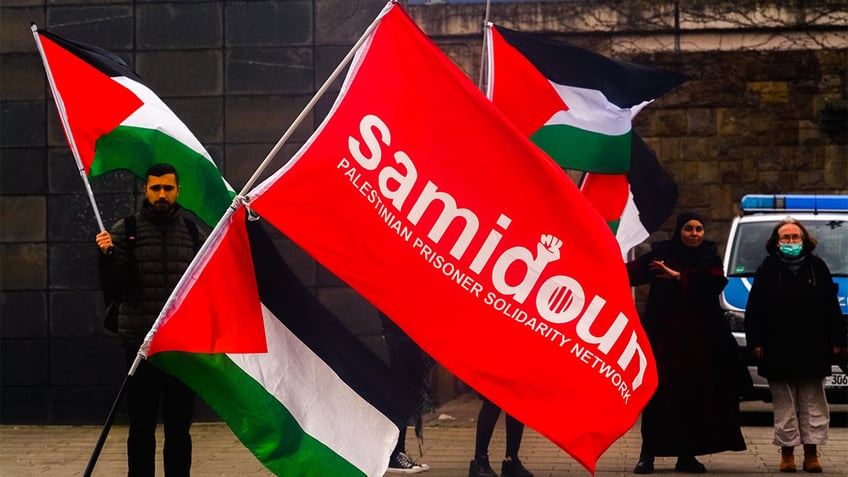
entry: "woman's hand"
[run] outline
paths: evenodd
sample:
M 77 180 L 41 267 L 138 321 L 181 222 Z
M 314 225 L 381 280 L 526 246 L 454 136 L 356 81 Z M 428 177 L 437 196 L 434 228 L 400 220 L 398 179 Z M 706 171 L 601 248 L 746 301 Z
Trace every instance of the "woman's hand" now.
M 657 277 L 663 278 L 667 278 L 676 280 L 680 281 L 680 273 L 666 266 L 662 260 L 652 260 L 649 264 L 649 269 L 654 272 L 655 272 Z

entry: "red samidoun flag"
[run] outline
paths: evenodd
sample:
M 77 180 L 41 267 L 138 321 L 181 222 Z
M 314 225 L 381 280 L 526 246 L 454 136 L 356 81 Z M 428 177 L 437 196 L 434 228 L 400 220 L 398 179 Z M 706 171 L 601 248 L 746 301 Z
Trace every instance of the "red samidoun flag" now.
M 291 161 L 248 194 L 249 206 L 396 322 L 430 355 L 461 379 L 521 421 L 545 435 L 593 472 L 598 457 L 632 426 L 655 389 L 657 380 L 653 356 L 635 309 L 625 269 L 611 230 L 564 172 L 502 116 L 466 76 L 414 24 L 400 7 L 394 4 L 359 51 L 330 114 Z

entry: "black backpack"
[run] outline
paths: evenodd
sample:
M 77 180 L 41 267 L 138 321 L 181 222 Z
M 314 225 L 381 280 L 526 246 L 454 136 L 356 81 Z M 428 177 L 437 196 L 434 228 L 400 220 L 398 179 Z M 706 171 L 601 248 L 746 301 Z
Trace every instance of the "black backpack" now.
M 116 334 L 118 328 L 117 324 L 120 304 L 122 300 L 125 290 L 120 290 L 115 287 L 113 278 L 110 273 L 106 271 L 103 265 L 100 269 L 101 285 L 106 305 L 104 319 L 104 328 Z M 134 253 L 137 228 L 136 219 L 135 215 L 131 215 L 124 218 L 125 223 L 126 245 L 125 243 L 127 253 L 130 260 L 130 269 L 135 270 L 135 257 Z M 194 244 L 194 252 L 197 253 L 201 245 L 199 237 L 199 233 L 195 223 L 187 218 L 183 217 L 185 224 Z

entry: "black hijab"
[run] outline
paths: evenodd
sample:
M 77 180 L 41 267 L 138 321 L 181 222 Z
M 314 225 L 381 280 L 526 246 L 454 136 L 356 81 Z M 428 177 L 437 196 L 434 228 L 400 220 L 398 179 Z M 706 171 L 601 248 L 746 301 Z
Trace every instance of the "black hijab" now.
M 683 211 L 677 216 L 676 225 L 670 245 L 683 264 L 689 265 L 712 266 L 721 266 L 721 262 L 717 252 L 717 248 L 714 242 L 705 240 L 697 247 L 688 247 L 682 242 L 681 233 L 683 226 L 691 220 L 697 220 L 705 229 L 705 222 L 701 215 L 693 211 Z

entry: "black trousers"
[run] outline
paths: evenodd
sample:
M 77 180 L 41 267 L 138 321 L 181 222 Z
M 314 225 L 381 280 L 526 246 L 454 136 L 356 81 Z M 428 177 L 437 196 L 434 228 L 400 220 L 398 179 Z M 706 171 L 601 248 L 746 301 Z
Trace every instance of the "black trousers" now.
M 137 370 L 127 383 L 127 401 L 130 424 L 127 443 L 128 461 L 128 477 L 153 477 L 155 473 L 156 438 L 155 433 L 159 414 L 160 402 L 164 427 L 164 438 L 163 459 L 165 475 L 169 477 L 186 477 L 190 475 L 192 445 L 190 431 L 193 416 L 195 393 L 180 381 L 150 364 L 143 359 Z M 128 361 L 135 358 L 136 349 L 128 354 Z
M 475 449 L 475 457 L 483 457 L 488 455 L 488 448 L 497 422 L 502 410 L 491 401 L 481 396 L 483 402 L 478 417 L 476 430 Z M 524 429 L 524 424 L 514 418 L 510 414 L 505 414 L 506 436 L 506 448 L 505 457 L 517 458 L 521 442 Z

